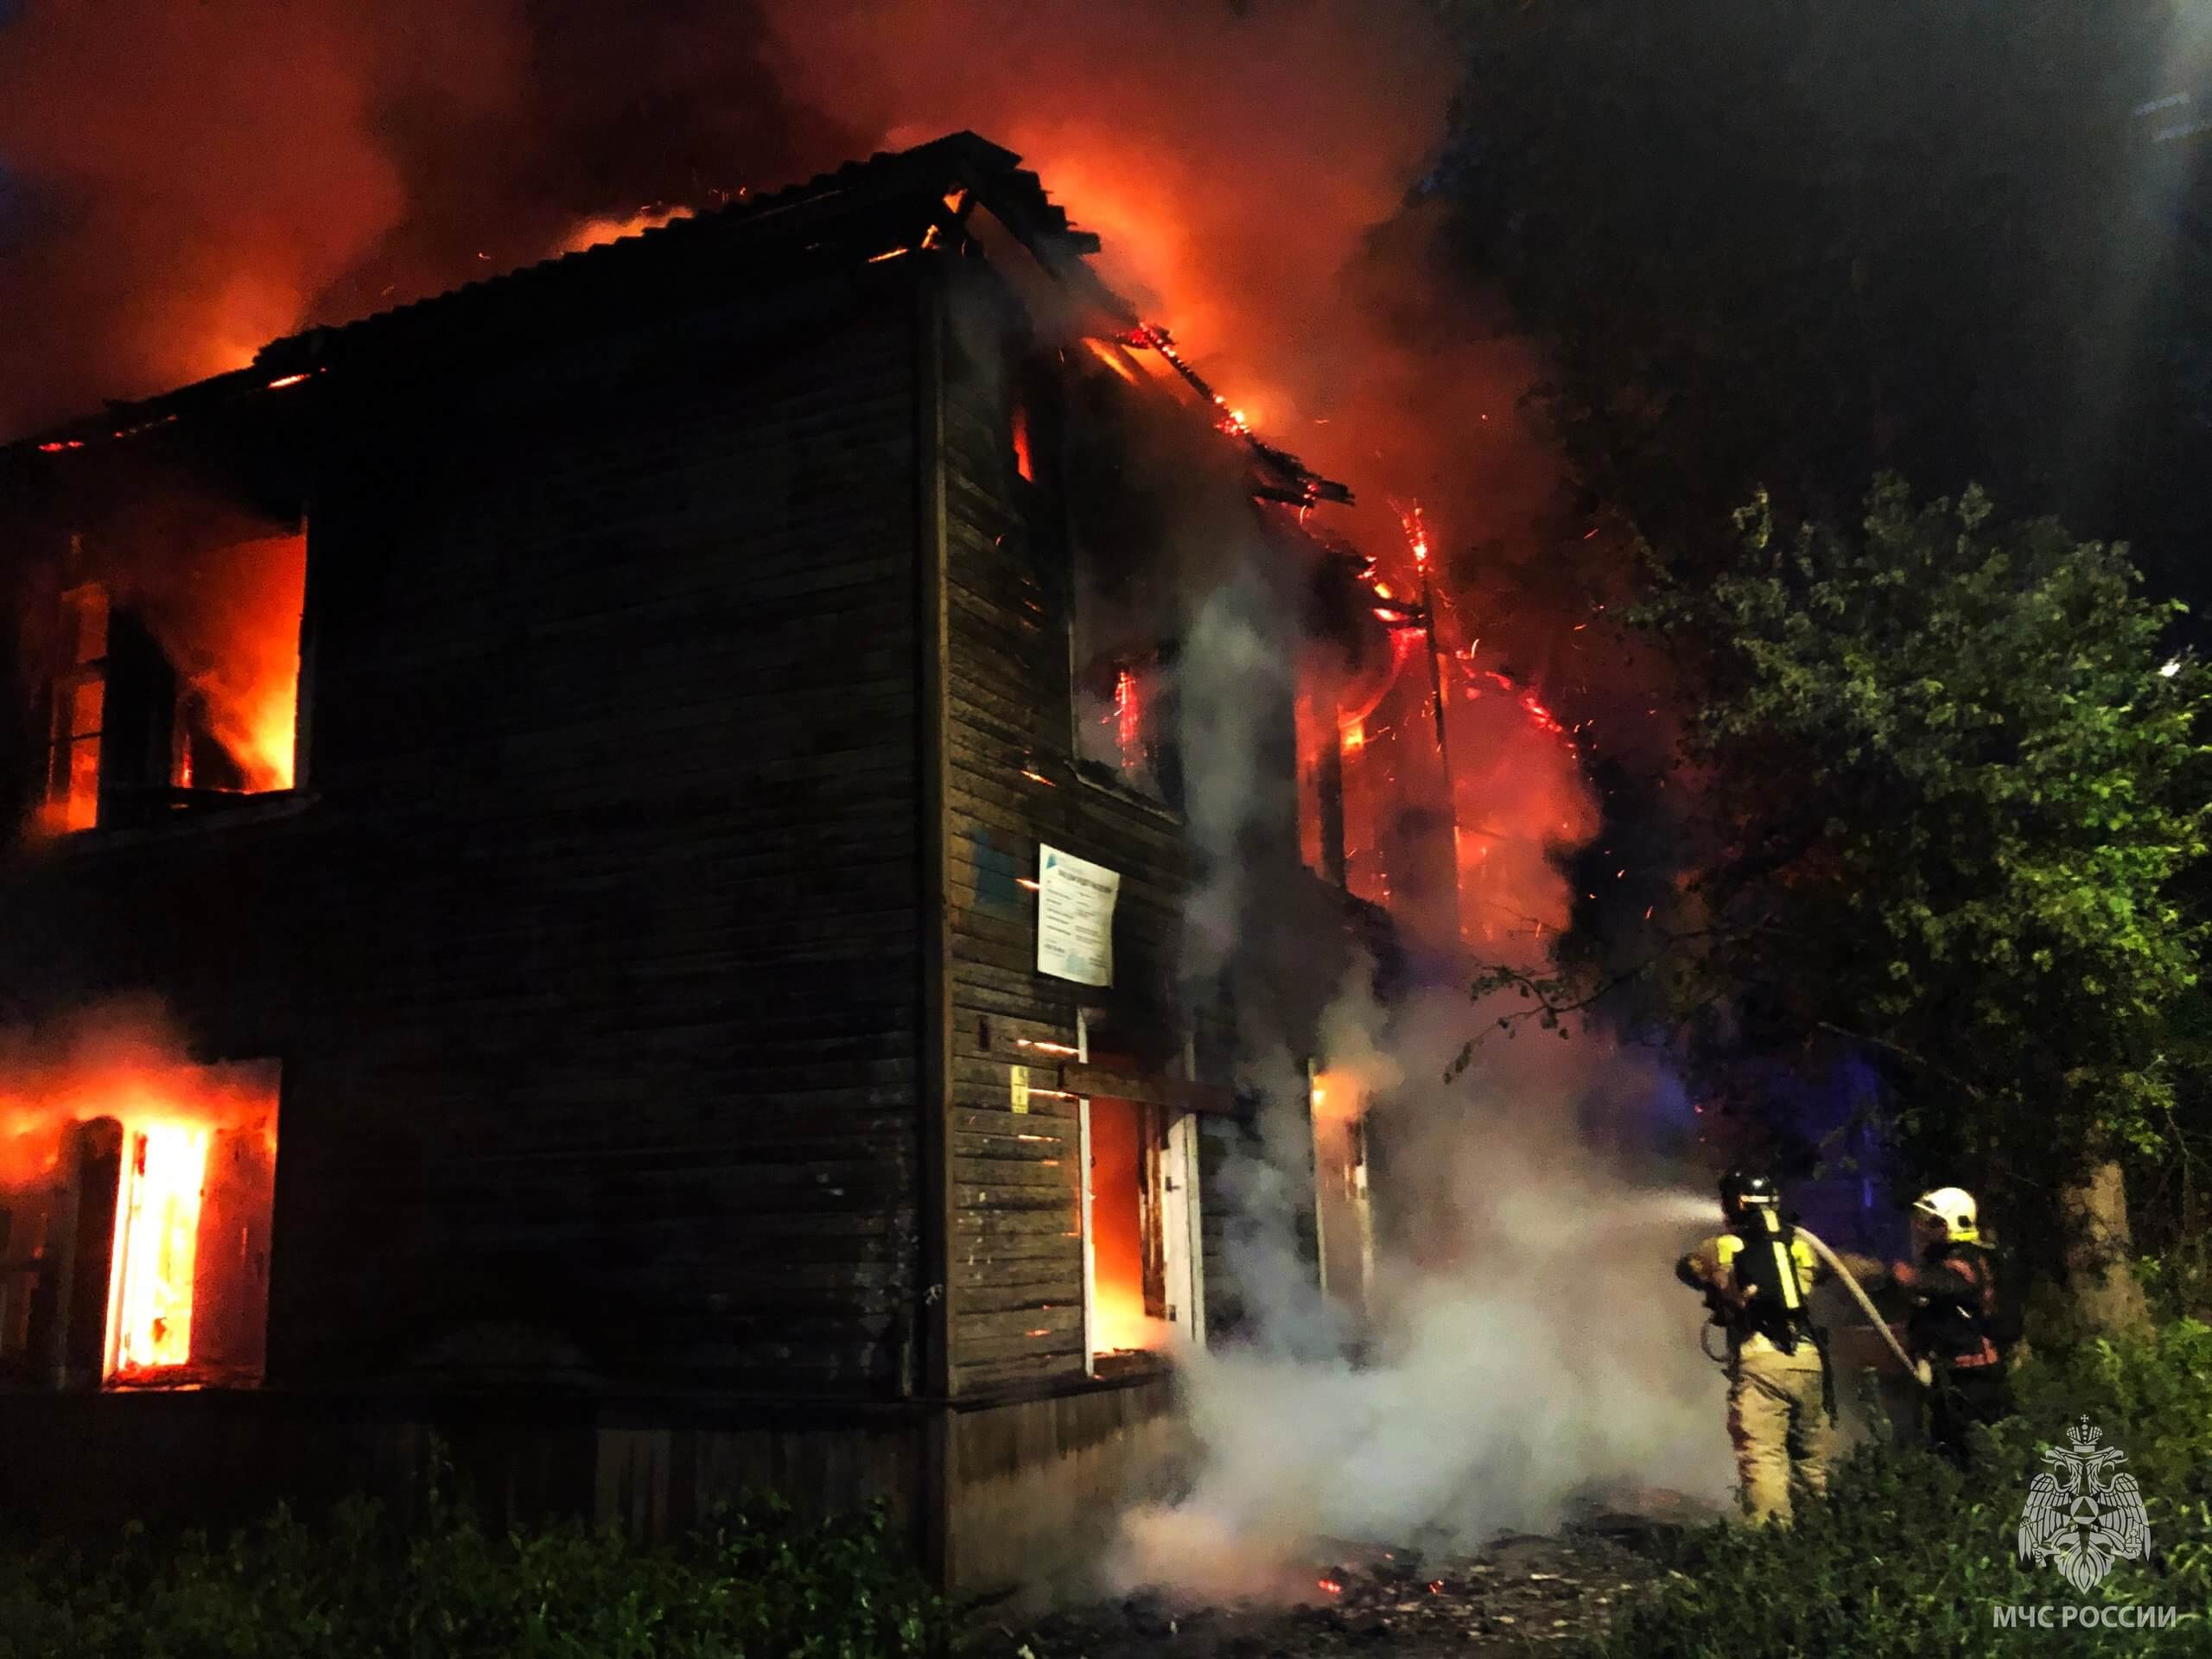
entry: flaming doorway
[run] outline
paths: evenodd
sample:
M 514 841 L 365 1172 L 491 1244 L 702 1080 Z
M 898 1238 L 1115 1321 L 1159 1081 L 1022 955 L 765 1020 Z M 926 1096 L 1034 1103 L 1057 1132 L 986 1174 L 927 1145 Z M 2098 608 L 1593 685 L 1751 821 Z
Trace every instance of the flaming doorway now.
M 1087 1369 L 1094 1375 L 1138 1353 L 1166 1351 L 1179 1340 L 1204 1341 L 1204 1274 L 1198 1249 L 1196 1119 L 1191 1112 L 1158 1102 L 1098 1095 L 1078 1100 Z M 1097 1055 L 1090 1041 L 1090 1024 L 1086 1016 L 1078 1020 L 1078 1047 L 1084 1062 L 1139 1075 L 1135 1061 Z

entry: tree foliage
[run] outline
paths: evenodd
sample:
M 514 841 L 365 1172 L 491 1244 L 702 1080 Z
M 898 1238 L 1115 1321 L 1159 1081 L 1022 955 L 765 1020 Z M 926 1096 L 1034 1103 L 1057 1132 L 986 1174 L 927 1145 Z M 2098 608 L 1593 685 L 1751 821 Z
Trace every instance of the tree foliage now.
M 2000 524 L 1980 493 L 1916 505 L 1901 483 L 1885 480 L 1872 494 L 1859 532 L 1779 524 L 1764 500 L 1740 516 L 1740 557 L 1716 579 L 1683 582 L 1666 570 L 1635 621 L 1671 646 L 1691 697 L 1682 759 L 1700 803 L 1678 936 L 1654 957 L 1672 1009 L 1700 1035 L 1745 1052 L 1856 1048 L 1879 1058 L 1897 1086 L 1901 1129 L 1923 1161 L 2047 1188 L 2061 1158 L 2103 1142 L 2155 1146 L 2169 1128 L 2176 1096 L 2163 1041 L 2171 1012 L 2195 982 L 2202 931 L 2175 899 L 2176 882 L 2207 851 L 2206 679 L 2194 661 L 2162 660 L 2162 636 L 2179 607 L 2146 601 L 2124 548 L 2076 540 L 2050 519 Z

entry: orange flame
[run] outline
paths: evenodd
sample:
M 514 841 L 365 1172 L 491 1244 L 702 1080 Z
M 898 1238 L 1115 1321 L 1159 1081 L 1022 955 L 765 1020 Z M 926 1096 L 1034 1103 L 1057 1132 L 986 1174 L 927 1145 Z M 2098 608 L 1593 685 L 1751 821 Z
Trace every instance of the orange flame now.
M 165 630 L 171 650 L 189 683 L 204 700 L 213 734 L 237 763 L 251 791 L 288 789 L 296 780 L 300 662 L 299 637 L 306 569 L 306 536 L 296 533 L 242 543 L 223 554 L 196 617 Z
M 562 252 L 579 252 L 693 216 L 694 210 L 685 205 L 663 208 L 642 207 L 634 213 L 623 218 L 595 217 L 583 220 L 575 226 L 562 246 Z
M 118 1198 L 108 1308 L 105 1375 L 124 1381 L 153 1369 L 185 1364 L 191 1356 L 192 1302 L 210 1130 L 188 1122 L 159 1122 L 128 1132 Z

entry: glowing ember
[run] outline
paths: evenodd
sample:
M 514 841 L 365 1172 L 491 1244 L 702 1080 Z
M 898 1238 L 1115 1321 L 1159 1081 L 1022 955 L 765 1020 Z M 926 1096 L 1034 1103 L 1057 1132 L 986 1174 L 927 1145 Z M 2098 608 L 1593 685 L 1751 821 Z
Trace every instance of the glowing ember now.
M 1344 1587 L 1342 1582 L 1332 1578 L 1324 1577 L 1317 1580 L 1318 1586 L 1325 1592 L 1331 1595 L 1341 1594 Z
M 129 1132 L 120 1186 L 108 1309 L 105 1375 L 120 1381 L 156 1368 L 181 1365 L 191 1357 L 193 1292 L 210 1131 L 187 1124 L 163 1122 Z
M 1109 718 L 1114 721 L 1122 770 L 1126 772 L 1135 771 L 1144 760 L 1142 712 L 1138 685 L 1134 675 L 1126 668 L 1118 671 Z
M 300 385 L 308 380 L 311 377 L 308 373 L 302 372 L 283 376 L 267 384 L 270 390 L 282 389 Z

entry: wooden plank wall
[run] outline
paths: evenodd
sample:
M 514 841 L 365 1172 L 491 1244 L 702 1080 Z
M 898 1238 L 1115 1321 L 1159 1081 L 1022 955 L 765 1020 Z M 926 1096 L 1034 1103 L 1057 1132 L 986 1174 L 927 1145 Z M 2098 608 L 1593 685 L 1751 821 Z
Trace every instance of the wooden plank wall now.
M 0 1412 L 0 1452 L 10 1478 L 0 1503 L 0 1523 L 16 1527 L 34 1517 L 41 1537 L 103 1541 L 126 1519 L 162 1529 L 190 1525 L 216 1530 L 260 1522 L 280 1500 L 309 1514 L 352 1494 L 372 1495 L 400 1517 L 419 1513 L 437 1464 L 445 1495 L 462 1494 L 493 1526 L 581 1517 L 642 1540 L 671 1540 L 712 1521 L 716 1507 L 750 1493 L 777 1491 L 809 1519 L 847 1514 L 878 1499 L 915 1544 L 922 1524 L 916 1425 L 902 1414 L 873 1408 L 833 1426 L 733 1420 L 730 1414 L 655 1409 L 641 1421 L 626 1411 L 574 1401 L 429 1402 L 296 1395 L 162 1391 L 108 1396 L 16 1396 Z
M 315 672 L 310 805 L 296 815 L 86 849 L 11 878 L 0 1001 L 35 1009 L 128 987 L 162 992 L 215 1052 L 279 1055 L 284 1066 L 269 1356 L 271 1383 L 325 1387 L 362 1378 L 613 1389 L 898 1394 L 909 1380 L 915 1330 L 918 969 L 912 276 L 891 266 L 731 308 L 724 323 L 623 336 L 516 367 L 392 388 L 332 429 L 310 511 Z
M 1034 1096 L 1026 1115 L 1011 1110 L 1010 1078 L 1018 1040 L 1074 1045 L 1078 1007 L 1109 1007 L 1128 1027 L 1163 1030 L 1169 1025 L 1186 856 L 1177 819 L 1159 807 L 1078 778 L 1073 770 L 1063 525 L 1056 497 L 1015 474 L 1005 347 L 957 294 L 944 361 L 951 697 L 947 795 L 950 818 L 953 1145 L 950 1302 L 953 1387 L 963 1395 L 1083 1374 L 1082 1256 L 1077 1205 L 1075 1105 Z M 1040 840 L 1121 872 L 1115 987 L 1105 992 L 1038 976 L 1035 968 L 1035 880 Z M 1039 472 L 1050 475 L 1040 433 Z
M 1129 1387 L 1097 1387 L 954 1412 L 948 1586 L 957 1598 L 988 1598 L 1001 1619 L 1041 1610 L 1054 1601 L 1090 1602 L 1109 1589 L 1103 1569 L 1112 1553 L 1121 1517 L 1131 1500 L 1160 1497 L 1190 1446 L 1170 1376 L 1155 1371 Z M 995 1599 L 1019 1589 L 1017 1599 L 1001 1604 Z

